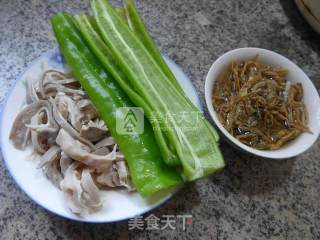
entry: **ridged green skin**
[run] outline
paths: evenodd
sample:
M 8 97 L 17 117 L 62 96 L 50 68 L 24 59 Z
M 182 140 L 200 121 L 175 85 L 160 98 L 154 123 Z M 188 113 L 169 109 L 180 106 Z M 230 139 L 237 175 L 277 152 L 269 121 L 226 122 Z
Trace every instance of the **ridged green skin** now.
M 179 90 L 172 81 L 165 73 L 141 41 L 117 13 L 107 0 L 92 0 L 92 7 L 95 18 L 102 37 L 118 65 L 129 80 L 135 91 L 149 107 L 151 111 L 158 112 L 161 119 L 160 126 L 165 130 L 166 137 L 179 157 L 184 173 L 188 180 L 194 180 L 206 176 L 223 168 L 225 164 L 217 143 L 218 136 L 202 115 Z M 196 124 L 194 129 L 186 129 L 184 124 L 178 123 L 183 112 L 194 113 L 188 120 Z
M 68 64 L 76 78 L 79 80 L 82 86 L 97 109 L 101 117 L 107 125 L 125 157 L 128 163 L 130 173 L 132 181 L 135 187 L 140 194 L 145 197 L 149 196 L 157 191 L 182 184 L 182 179 L 176 170 L 167 166 L 163 161 L 153 133 L 151 125 L 145 120 L 144 132 L 142 134 L 130 135 L 120 135 L 116 130 L 116 109 L 122 107 L 130 107 L 134 106 L 118 84 L 114 79 L 104 68 L 96 57 L 87 46 L 87 44 L 81 35 L 71 17 L 66 14 L 60 13 L 52 17 L 52 24 L 55 35 L 61 50 Z
M 80 15 L 75 15 L 74 19 L 83 37 L 87 42 L 89 46 L 99 59 L 102 64 L 107 70 L 108 72 L 112 74 L 119 84 L 125 91 L 135 105 L 138 105 L 144 109 L 146 116 L 151 117 L 152 113 L 150 108 L 144 101 L 134 90 L 129 81 L 125 75 L 122 71 L 115 63 L 115 61 L 110 53 L 110 51 L 107 46 L 102 39 L 100 35 L 95 21 L 92 17 Z M 166 163 L 171 166 L 175 166 L 180 163 L 178 158 L 176 154 L 171 150 L 167 144 L 168 141 L 166 140 L 165 136 L 160 129 L 159 123 L 155 120 L 150 123 L 152 124 L 156 139 L 163 158 Z
M 170 80 L 176 88 L 181 94 L 186 95 L 177 81 L 174 75 L 164 60 L 156 44 L 150 35 L 143 21 L 139 15 L 137 10 L 135 4 L 134 0 L 127 0 L 127 2 L 120 11 L 120 8 L 118 13 L 126 20 L 129 27 L 135 34 L 137 37 L 143 44 L 149 53 L 158 64 L 158 65 L 164 73 Z
M 148 31 L 143 21 L 139 15 L 134 0 L 127 0 L 127 3 L 123 7 L 119 7 L 116 9 L 120 17 L 126 22 L 128 26 L 137 37 L 143 44 L 146 48 L 149 53 L 154 59 L 158 64 L 158 65 L 170 80 L 177 90 L 184 96 L 186 96 L 180 85 L 176 79 L 174 75 L 168 66 L 165 62 L 157 46 Z M 220 140 L 218 135 L 216 131 L 212 128 L 207 120 L 204 120 L 207 127 L 209 132 L 210 130 L 215 137 L 217 142 Z M 196 112 L 197 110 L 196 108 L 191 101 L 188 102 L 192 106 Z

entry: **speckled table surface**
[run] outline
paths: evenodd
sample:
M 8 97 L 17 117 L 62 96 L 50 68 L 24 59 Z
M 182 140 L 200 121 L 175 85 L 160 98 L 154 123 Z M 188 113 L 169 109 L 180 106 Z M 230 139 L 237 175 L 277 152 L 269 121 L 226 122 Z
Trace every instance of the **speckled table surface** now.
M 153 212 L 158 217 L 165 215 L 192 215 L 193 220 L 184 231 L 181 224 L 176 226 L 175 230 L 129 230 L 127 221 L 106 225 L 83 224 L 63 219 L 48 212 L 34 203 L 17 187 L 4 165 L 0 160 L 0 239 L 177 239 L 320 239 L 320 203 L 319 199 L 320 187 L 320 145 L 319 140 L 309 151 L 298 157 L 289 160 L 277 161 L 266 160 L 244 155 L 222 141 L 221 148 L 227 163 L 226 169 L 221 173 L 185 186 L 173 199 Z M 217 57 L 225 52 L 234 48 L 252 46 L 266 48 L 279 52 L 297 63 L 313 81 L 319 92 L 320 86 L 320 36 L 313 32 L 299 13 L 292 0 L 241 0 L 237 1 L 229 0 L 180 0 L 168 1 L 138 0 L 137 4 L 152 33 L 163 52 L 167 54 L 178 63 L 191 78 L 204 104 L 204 78 L 210 66 Z M 88 10 L 87 1 L 51 0 L 0 0 L 0 101 L 2 105 L 8 90 L 13 83 L 15 78 L 29 62 L 45 51 L 56 46 L 49 20 L 54 13 L 62 10 L 70 12 L 82 12 Z

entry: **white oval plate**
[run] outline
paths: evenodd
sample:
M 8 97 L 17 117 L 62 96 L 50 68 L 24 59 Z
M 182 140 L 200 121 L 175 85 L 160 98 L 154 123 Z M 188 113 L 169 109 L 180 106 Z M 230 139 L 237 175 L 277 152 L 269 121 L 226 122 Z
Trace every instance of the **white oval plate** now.
M 110 222 L 119 221 L 131 218 L 137 215 L 141 215 L 159 206 L 173 196 L 177 189 L 170 189 L 164 192 L 157 194 L 150 199 L 144 199 L 137 193 L 128 193 L 125 191 L 118 190 L 102 191 L 102 197 L 104 201 L 103 207 L 99 212 L 83 217 L 73 214 L 65 204 L 62 192 L 53 186 L 45 176 L 41 169 L 37 168 L 38 162 L 31 157 L 31 148 L 24 151 L 20 151 L 14 148 L 9 139 L 9 135 L 12 124 L 16 116 L 25 103 L 26 95 L 24 81 L 29 78 L 38 79 L 45 69 L 55 69 L 63 71 L 69 71 L 58 49 L 54 49 L 45 53 L 30 64 L 24 72 L 18 77 L 15 85 L 10 92 L 3 110 L 0 128 L 1 145 L 3 157 L 9 171 L 16 182 L 25 193 L 38 204 L 48 210 L 56 214 L 69 219 L 87 222 L 105 223 Z M 184 73 L 179 66 L 167 57 L 164 57 L 166 61 L 184 90 L 188 96 L 197 107 L 201 110 L 201 105 L 196 92 L 190 80 Z

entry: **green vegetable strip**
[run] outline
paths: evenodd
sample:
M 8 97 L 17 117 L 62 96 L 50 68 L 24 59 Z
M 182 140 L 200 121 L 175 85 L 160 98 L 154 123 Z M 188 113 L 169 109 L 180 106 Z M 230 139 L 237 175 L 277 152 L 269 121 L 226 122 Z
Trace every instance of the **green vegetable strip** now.
M 76 15 L 75 20 L 80 31 L 83 37 L 87 42 L 92 51 L 94 52 L 104 66 L 113 76 L 118 81 L 120 86 L 126 91 L 128 95 L 135 104 L 143 107 L 145 114 L 149 117 L 153 114 L 150 108 L 143 100 L 133 89 L 130 85 L 129 81 L 116 64 L 110 53 L 110 51 L 99 35 L 99 31 L 97 28 L 95 20 L 88 16 L 84 16 Z M 178 158 L 167 145 L 166 139 L 160 129 L 159 123 L 155 119 L 152 123 L 156 139 L 162 154 L 163 158 L 167 164 L 172 166 L 179 165 L 179 160 Z
M 178 173 L 174 170 L 163 163 L 151 127 L 146 120 L 143 134 L 129 135 L 120 135 L 116 130 L 116 109 L 123 107 L 131 107 L 133 105 L 110 74 L 106 72 L 101 64 L 87 46 L 73 21 L 69 15 L 59 13 L 52 18 L 52 24 L 55 35 L 61 50 L 69 66 L 96 107 L 101 117 L 106 123 L 116 141 L 127 160 L 132 181 L 138 192 L 143 196 L 148 196 L 160 190 L 176 185 L 180 185 L 182 181 Z
M 135 4 L 134 0 L 127 0 L 127 4 L 125 6 L 117 8 L 118 13 L 127 23 L 129 27 L 136 35 L 139 39 L 144 45 L 148 51 L 152 56 L 166 75 L 171 81 L 175 85 L 176 89 L 184 94 L 184 92 L 175 77 L 166 63 L 163 59 L 161 54 L 159 50 L 154 41 L 150 35 L 143 21 L 139 15 Z M 209 123 L 205 120 L 209 131 L 213 133 L 215 137 L 217 142 L 219 141 L 219 136 L 215 130 L 211 127 Z M 193 105 L 190 100 L 190 105 L 194 106 Z M 196 107 L 195 110 L 196 112 Z
M 192 106 L 187 98 L 181 95 L 172 82 L 166 76 L 153 58 L 140 41 L 124 22 L 112 7 L 108 1 L 98 0 L 93 0 L 92 6 L 95 17 L 102 36 L 113 56 L 123 71 L 130 80 L 139 96 L 151 107 L 151 110 L 158 112 L 161 119 L 160 126 L 169 130 L 165 131 L 168 139 L 177 152 L 183 167 L 184 173 L 189 180 L 197 179 L 212 173 L 224 167 L 224 162 L 216 142 L 216 138 L 203 116 L 198 114 Z M 196 124 L 196 128 L 191 129 L 187 129 L 184 123 L 179 122 L 184 112 L 188 113 L 193 112 L 188 118 L 189 122 Z
M 124 6 L 120 6 L 122 7 L 117 7 L 115 8 L 120 17 L 128 24 L 127 20 L 128 22 L 126 14 L 126 10 Z
M 121 15 L 126 17 L 129 27 L 135 34 L 143 44 L 162 70 L 175 86 L 183 95 L 185 94 L 181 87 L 177 81 L 174 75 L 164 60 L 159 50 L 154 41 L 150 35 L 143 21 L 139 15 L 135 4 L 134 0 L 127 0 L 127 4 L 122 8 L 124 9 L 119 11 Z

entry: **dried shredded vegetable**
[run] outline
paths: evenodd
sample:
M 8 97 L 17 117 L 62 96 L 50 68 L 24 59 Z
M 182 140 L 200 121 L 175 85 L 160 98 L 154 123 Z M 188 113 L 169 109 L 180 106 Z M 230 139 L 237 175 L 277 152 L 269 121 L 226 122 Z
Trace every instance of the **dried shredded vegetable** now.
M 294 139 L 303 132 L 309 132 L 308 123 L 308 116 L 306 108 L 303 102 L 303 89 L 301 83 L 291 83 L 285 79 L 289 71 L 280 67 L 274 67 L 266 65 L 258 61 L 258 54 L 253 60 L 238 62 L 234 61 L 219 77 L 214 86 L 212 99 L 214 108 L 218 115 L 219 119 L 223 125 L 233 136 L 246 145 L 259 149 L 278 149 L 288 142 Z

